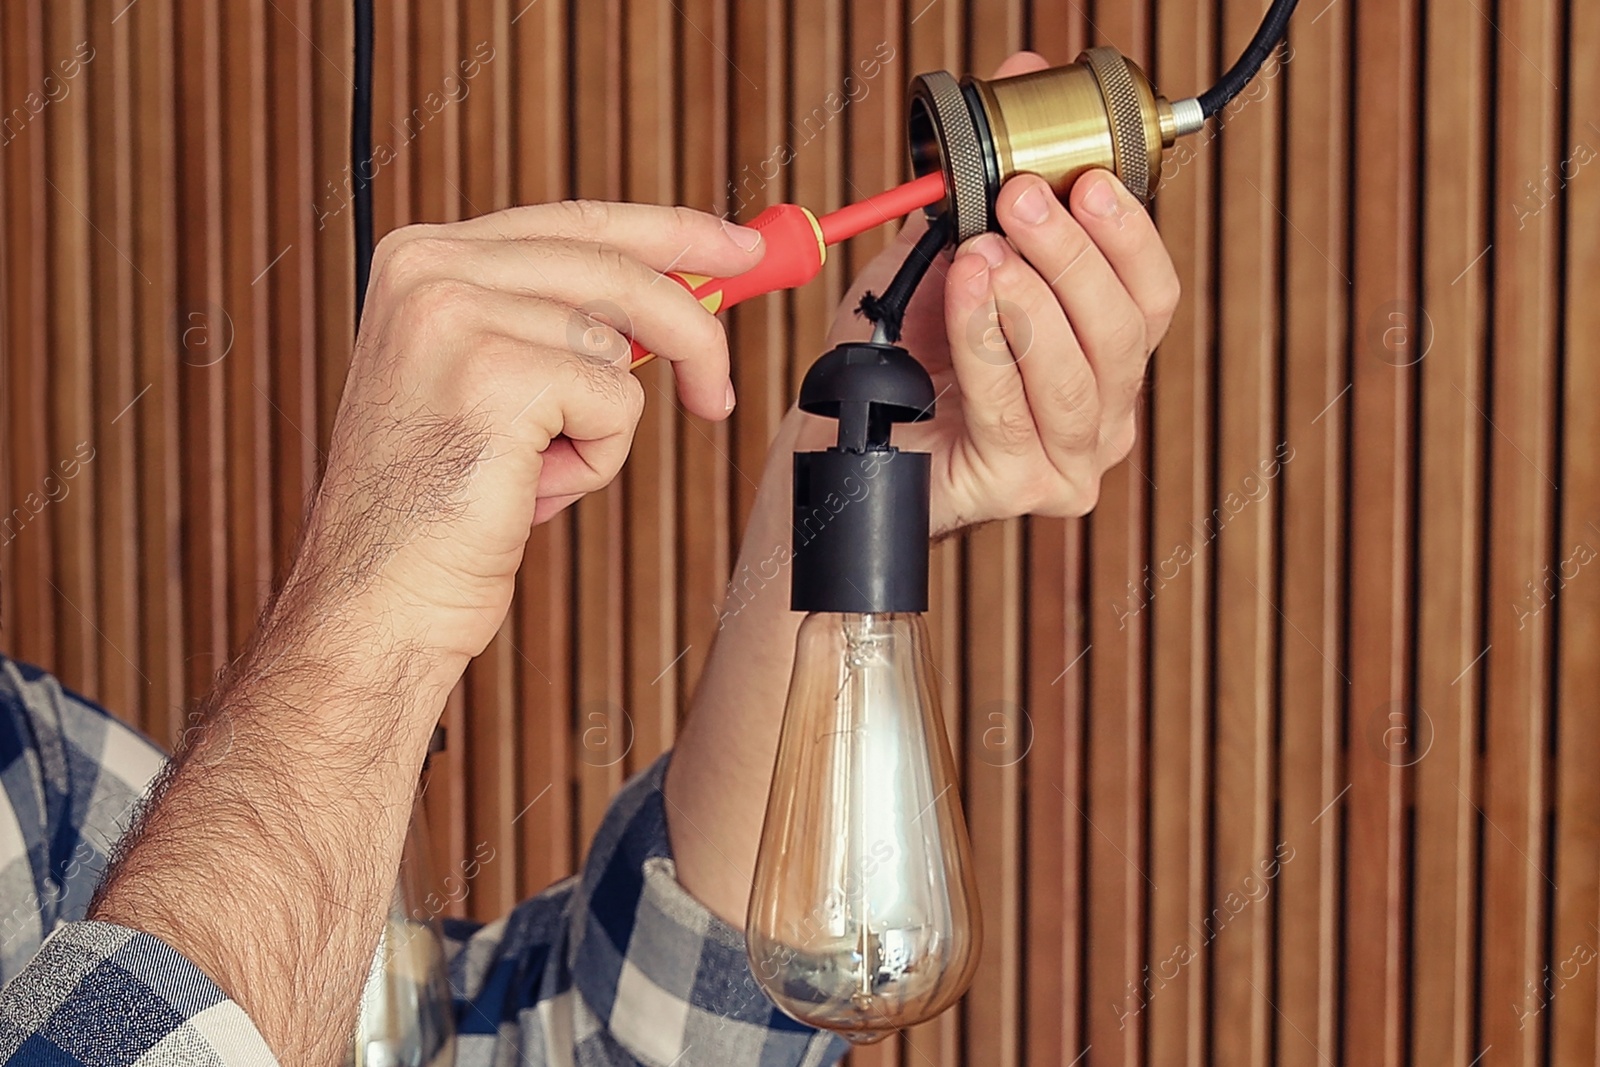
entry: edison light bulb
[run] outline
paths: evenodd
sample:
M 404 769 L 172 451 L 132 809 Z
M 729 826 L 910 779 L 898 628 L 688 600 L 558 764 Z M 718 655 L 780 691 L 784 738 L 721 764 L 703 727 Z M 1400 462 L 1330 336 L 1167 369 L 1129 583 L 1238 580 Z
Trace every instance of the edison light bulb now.
M 928 670 L 926 630 L 920 613 L 850 614 L 810 614 L 802 624 L 747 923 L 748 954 L 758 982 L 786 1014 L 864 1043 L 930 1018 L 949 1007 L 969 986 L 978 961 L 980 928 L 969 846 L 950 752 Z
M 931 417 L 935 396 L 927 372 L 896 345 L 843 344 L 814 363 L 802 385 L 798 404 L 806 412 L 840 420 L 836 447 L 795 454 L 790 607 L 808 613 L 801 626 L 747 918 L 747 951 L 756 980 L 782 1010 L 799 1020 L 864 1043 L 928 1019 L 950 1006 L 970 985 L 978 962 L 980 927 L 970 851 L 954 768 L 938 706 L 922 613 L 927 610 L 931 457 L 890 446 L 892 425 Z

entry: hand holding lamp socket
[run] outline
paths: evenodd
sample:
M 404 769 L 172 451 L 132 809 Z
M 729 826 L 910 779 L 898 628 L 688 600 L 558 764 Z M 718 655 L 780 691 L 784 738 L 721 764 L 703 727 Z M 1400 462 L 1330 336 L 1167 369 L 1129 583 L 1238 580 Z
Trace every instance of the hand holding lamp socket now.
M 1078 177 L 1093 167 L 1111 170 L 1142 203 L 1152 198 L 1164 153 L 1179 136 L 1199 130 L 1210 113 L 1204 96 L 1171 103 L 1153 89 L 1140 67 L 1111 47 L 1089 48 L 1072 64 L 1002 79 L 956 78 L 944 71 L 919 75 L 911 85 L 907 123 L 914 180 L 819 218 L 799 204 L 781 204 L 766 209 L 747 225 L 761 232 L 767 246 L 762 262 L 732 279 L 668 272 L 713 314 L 765 293 L 800 287 L 816 277 L 826 262 L 828 247 L 923 208 L 948 219 L 951 239 L 958 243 L 985 231 L 1001 232 L 993 207 L 1003 184 L 1016 174 L 1037 173 L 1064 200 Z M 636 369 L 655 358 L 634 343 L 630 368 Z

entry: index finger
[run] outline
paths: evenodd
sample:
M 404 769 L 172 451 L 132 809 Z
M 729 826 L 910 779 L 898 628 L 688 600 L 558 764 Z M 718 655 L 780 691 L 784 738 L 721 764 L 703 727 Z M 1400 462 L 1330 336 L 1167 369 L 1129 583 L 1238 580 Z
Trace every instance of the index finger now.
M 658 271 L 677 271 L 721 277 L 743 273 L 761 261 L 766 249 L 760 232 L 688 207 L 601 202 L 593 200 L 571 200 L 551 203 L 513 207 L 460 222 L 408 227 L 390 234 L 385 240 L 391 247 L 414 237 L 434 236 L 465 240 L 506 240 L 553 239 L 608 245 Z
M 993 78 L 1005 78 L 1046 69 L 1051 65 L 1041 54 L 1030 51 L 1019 51 L 1006 58 L 995 71 Z
M 1074 184 L 1069 197 L 1069 210 L 1115 274 L 1144 317 L 1149 347 L 1153 348 L 1165 334 L 1175 312 L 1182 287 L 1171 256 L 1144 206 L 1110 173 L 1099 169 L 1087 173 Z

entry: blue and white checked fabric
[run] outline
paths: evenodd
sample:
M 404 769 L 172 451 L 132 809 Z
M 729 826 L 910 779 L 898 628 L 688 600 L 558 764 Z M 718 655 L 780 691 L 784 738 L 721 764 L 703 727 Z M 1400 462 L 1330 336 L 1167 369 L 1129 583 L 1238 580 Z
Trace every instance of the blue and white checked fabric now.
M 446 929 L 457 1014 L 459 1067 L 538 1065 L 573 1067 L 736 1065 L 822 1067 L 842 1058 L 847 1044 L 782 1016 L 755 984 L 747 963 L 742 935 L 702 907 L 676 881 L 661 790 L 666 757 L 624 786 L 603 820 L 582 873 L 532 898 L 492 925 L 451 922 Z M 63 690 L 52 678 L 0 658 L 0 981 L 0 1064 L 101 1067 L 255 1067 L 277 1062 L 244 1012 L 178 950 L 149 934 L 82 919 L 107 857 L 163 763 L 160 752 L 97 707 Z

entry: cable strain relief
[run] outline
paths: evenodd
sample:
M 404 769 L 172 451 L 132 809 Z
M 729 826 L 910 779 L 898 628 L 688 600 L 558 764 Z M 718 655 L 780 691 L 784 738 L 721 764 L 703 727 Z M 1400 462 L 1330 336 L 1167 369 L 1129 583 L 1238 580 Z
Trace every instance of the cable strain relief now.
M 1206 117 L 1198 97 L 1191 97 L 1174 102 L 1170 104 L 1177 136 L 1183 136 L 1197 132 L 1204 127 Z

